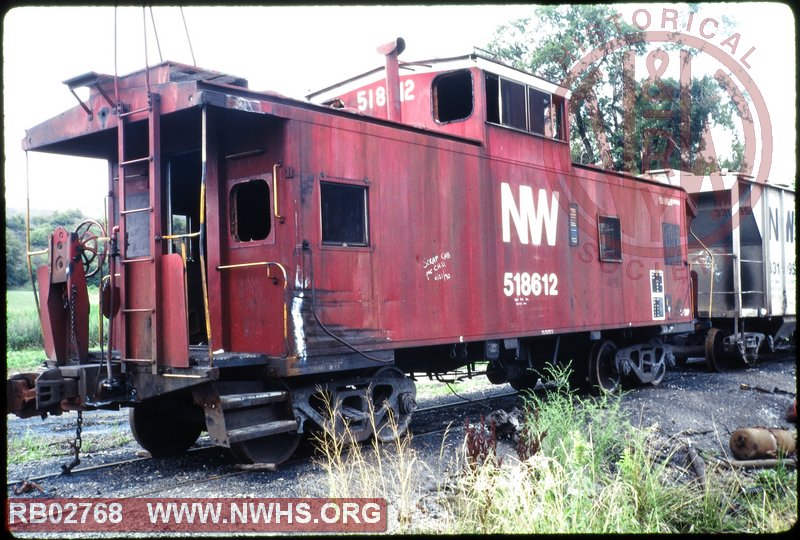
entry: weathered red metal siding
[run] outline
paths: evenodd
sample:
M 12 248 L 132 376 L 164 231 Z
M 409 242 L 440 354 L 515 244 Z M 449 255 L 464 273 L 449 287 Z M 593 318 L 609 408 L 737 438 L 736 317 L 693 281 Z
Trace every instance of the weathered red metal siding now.
M 438 123 L 433 116 L 432 83 L 435 78 L 445 72 L 409 74 L 401 67 L 400 73 L 401 109 L 403 123 L 458 136 L 478 140 L 483 139 L 483 124 L 485 116 L 482 72 L 476 68 L 469 69 L 473 79 L 473 110 L 468 122 L 461 121 L 445 123 Z M 383 78 L 343 94 L 338 97 L 346 108 L 375 118 L 388 119 L 387 107 L 385 101 L 378 101 L 377 96 L 384 93 L 386 83 Z
M 322 321 L 356 343 L 396 347 L 488 338 L 660 324 L 652 319 L 649 270 L 665 270 L 661 233 L 663 219 L 685 225 L 684 205 L 658 206 L 658 199 L 683 199 L 682 191 L 621 176 L 572 169 L 562 164 L 564 144 L 499 128 L 492 138 L 493 147 L 523 148 L 509 158 L 492 159 L 485 148 L 344 118 L 324 118 L 319 125 L 312 114 L 300 129 L 304 147 L 298 169 L 313 179 L 313 203 L 303 208 L 303 234 L 312 247 L 318 313 Z M 368 248 L 322 247 L 319 232 L 319 179 L 368 185 L 371 243 Z M 559 192 L 556 245 L 521 245 L 502 241 L 500 183 L 507 182 L 516 194 L 519 185 Z M 502 293 L 504 272 L 556 274 L 558 295 L 532 297 L 522 306 Z M 623 230 L 623 262 L 605 264 L 598 259 L 596 215 L 619 216 Z M 667 294 L 688 303 L 688 279 L 667 269 L 665 284 Z M 568 246 L 568 203 L 577 203 L 581 210 L 580 245 Z M 683 316 L 674 307 L 666 323 L 691 321 L 688 310 Z M 438 256 L 445 266 L 428 275 L 426 262 Z

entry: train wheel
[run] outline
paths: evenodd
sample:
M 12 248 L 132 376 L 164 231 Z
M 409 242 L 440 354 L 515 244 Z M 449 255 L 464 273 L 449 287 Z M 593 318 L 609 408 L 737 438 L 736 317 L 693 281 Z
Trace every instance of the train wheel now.
M 241 441 L 231 444 L 230 451 L 238 463 L 253 463 L 278 464 L 287 460 L 297 448 L 302 438 L 301 434 L 295 431 L 284 432 Z M 295 420 L 291 407 L 277 405 L 259 409 L 259 421 L 265 423 Z
M 518 364 L 512 364 L 508 369 L 508 382 L 513 389 L 519 392 L 521 391 L 533 389 L 538 383 L 539 377 L 531 370 Z
M 724 333 L 720 330 L 716 328 L 711 328 L 706 336 L 705 345 L 705 358 L 708 368 L 712 371 L 723 372 L 727 370 L 729 366 L 729 357 L 724 348 Z
M 371 397 L 375 418 L 375 437 L 382 442 L 388 442 L 405 433 L 409 426 L 412 414 L 416 407 L 416 391 L 414 383 L 399 369 L 392 367 L 387 367 L 379 369 L 372 378 Z
M 608 340 L 603 340 L 595 343 L 592 347 L 589 360 L 589 378 L 592 388 L 604 392 L 612 393 L 618 389 L 620 384 L 620 375 L 617 371 L 615 364 L 616 347 L 612 341 Z
M 663 380 L 665 376 L 667 370 L 666 363 L 661 363 L 658 367 L 654 379 L 649 383 L 653 386 L 658 386 Z
M 162 457 L 182 454 L 197 441 L 202 429 L 200 424 L 192 420 L 195 412 L 188 409 L 192 405 L 177 404 L 170 399 L 159 404 L 141 404 L 130 409 L 129 420 L 132 433 L 139 445 L 155 457 Z

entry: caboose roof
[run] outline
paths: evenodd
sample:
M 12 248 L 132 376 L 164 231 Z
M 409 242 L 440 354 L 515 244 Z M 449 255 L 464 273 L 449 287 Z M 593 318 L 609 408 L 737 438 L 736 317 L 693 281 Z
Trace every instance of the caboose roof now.
M 737 182 L 754 183 L 752 184 L 765 183 L 773 187 L 794 192 L 793 186 L 788 183 L 775 179 L 768 179 L 764 182 L 749 174 L 743 172 L 723 170 L 720 175 L 721 185 L 716 184 L 710 175 L 696 175 L 692 172 L 673 169 L 648 170 L 638 177 L 658 181 L 665 184 L 683 187 L 688 193 L 697 193 L 721 189 L 730 190 Z
M 470 54 L 461 56 L 406 62 L 400 62 L 400 75 L 411 73 L 432 73 L 452 71 L 457 69 L 474 68 L 499 75 L 549 93 L 562 95 L 569 99 L 571 94 L 570 90 L 553 82 L 508 65 L 490 56 L 485 52 L 477 51 Z M 306 95 L 306 99 L 315 103 L 323 103 L 340 95 L 385 78 L 385 67 L 382 66 Z

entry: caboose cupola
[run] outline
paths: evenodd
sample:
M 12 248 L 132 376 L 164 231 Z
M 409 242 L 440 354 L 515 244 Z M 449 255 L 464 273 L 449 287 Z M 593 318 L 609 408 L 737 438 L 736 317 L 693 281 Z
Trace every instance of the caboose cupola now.
M 373 117 L 481 142 L 492 155 L 535 162 L 556 159 L 560 165 L 569 167 L 569 134 L 567 108 L 569 91 L 553 83 L 495 61 L 484 53 L 475 53 L 461 57 L 397 63 L 397 50 L 401 50 L 396 41 L 378 49 L 389 51 L 386 67 L 377 69 L 308 95 L 310 101 L 355 111 Z

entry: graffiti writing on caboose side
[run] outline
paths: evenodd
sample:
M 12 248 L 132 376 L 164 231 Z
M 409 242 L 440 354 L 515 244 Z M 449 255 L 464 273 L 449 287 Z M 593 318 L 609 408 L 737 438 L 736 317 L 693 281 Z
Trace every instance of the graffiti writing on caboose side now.
M 451 253 L 447 251 L 440 254 L 435 255 L 426 259 L 422 263 L 422 268 L 425 272 L 426 280 L 435 282 L 448 281 L 452 278 L 450 272 L 448 265 L 451 259 Z
M 509 183 L 502 182 L 501 188 L 502 240 L 506 243 L 511 243 L 511 223 L 513 222 L 520 243 L 526 245 L 530 243 L 537 246 L 542 244 L 542 235 L 545 234 L 547 245 L 554 246 L 557 238 L 558 208 L 559 193 L 554 191 L 550 193 L 544 188 L 539 189 L 537 199 L 534 203 L 534 190 L 529 186 L 523 185 L 519 186 L 519 199 L 515 198 Z

